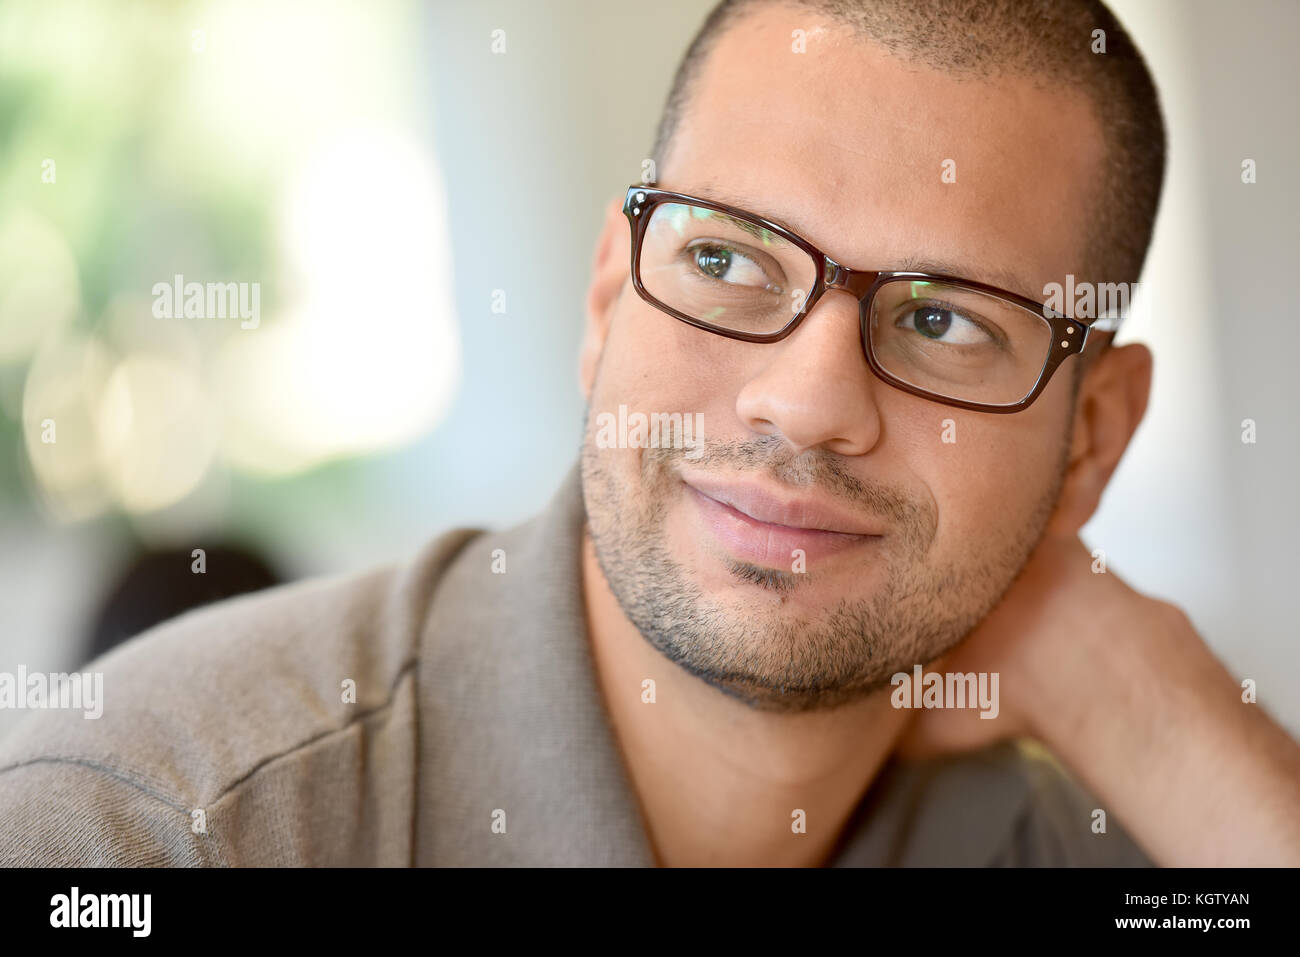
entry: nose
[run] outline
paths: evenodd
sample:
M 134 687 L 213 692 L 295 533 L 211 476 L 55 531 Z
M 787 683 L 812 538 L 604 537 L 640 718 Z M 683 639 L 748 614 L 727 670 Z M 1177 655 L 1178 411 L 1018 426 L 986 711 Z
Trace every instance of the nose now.
M 841 455 L 864 455 L 879 441 L 881 425 L 875 390 L 880 383 L 871 372 L 863 354 L 856 296 L 829 290 L 790 336 L 779 342 L 757 347 L 753 354 L 765 363 L 747 382 L 737 397 L 737 414 L 749 428 L 764 435 L 779 434 L 789 442 L 796 454 L 818 446 Z

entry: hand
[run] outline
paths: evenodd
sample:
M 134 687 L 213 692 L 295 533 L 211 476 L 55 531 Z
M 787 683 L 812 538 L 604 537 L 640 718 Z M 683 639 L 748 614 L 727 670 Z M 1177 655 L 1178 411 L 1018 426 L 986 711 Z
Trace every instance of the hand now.
M 1113 813 L 1155 862 L 1163 866 L 1300 865 L 1300 748 L 1260 705 L 1242 701 L 1240 688 L 1176 606 L 1141 595 L 1109 572 L 1093 574 L 1091 556 L 1076 536 L 1048 534 L 993 612 L 958 646 L 926 670 L 999 673 L 999 717 L 981 720 L 977 709 L 919 711 L 898 750 L 906 758 L 981 747 L 1002 738 L 1026 735 L 1039 739 Z
M 1041 723 L 1035 719 L 1036 708 L 1059 706 L 1061 702 L 1044 701 L 1038 677 L 1047 668 L 1071 674 L 1075 657 L 1088 653 L 1092 643 L 1081 632 L 1112 629 L 1142 613 L 1158 613 L 1169 606 L 1139 594 L 1109 572 L 1094 572 L 1094 558 L 1075 534 L 1046 533 L 996 608 L 955 648 L 926 667 L 926 672 L 999 674 L 999 713 L 995 719 L 980 718 L 977 709 L 938 709 L 919 712 L 898 748 L 904 757 L 920 758 L 944 752 L 972 750 L 1002 739 L 1037 734 Z

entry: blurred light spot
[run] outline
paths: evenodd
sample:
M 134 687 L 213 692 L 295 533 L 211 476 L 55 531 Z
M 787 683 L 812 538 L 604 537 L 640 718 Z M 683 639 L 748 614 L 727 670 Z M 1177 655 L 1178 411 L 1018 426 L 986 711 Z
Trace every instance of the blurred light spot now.
M 24 389 L 23 406 L 24 442 L 35 485 L 36 497 L 57 522 L 74 522 L 98 515 L 108 505 L 108 494 L 103 485 L 98 464 L 93 412 L 111 361 L 100 344 L 80 333 L 50 338 L 37 353 L 29 369 Z M 42 442 L 46 421 L 53 421 L 55 442 Z
M 0 365 L 27 360 L 35 352 L 43 337 L 58 329 L 77 314 L 80 296 L 77 266 L 65 240 L 45 219 L 25 209 L 19 209 L 0 222 Z
M 351 130 L 311 157 L 294 181 L 280 217 L 290 272 L 280 314 L 263 321 L 261 328 L 230 335 L 225 341 L 218 373 L 227 410 L 235 417 L 227 446 L 233 459 L 248 468 L 284 474 L 333 457 L 389 448 L 413 439 L 437 423 L 446 412 L 459 384 L 460 362 L 443 188 L 432 157 L 405 137 L 388 131 Z
M 174 358 L 145 354 L 129 356 L 117 365 L 107 383 L 98 415 L 100 463 L 121 505 L 131 513 L 162 509 L 180 500 L 198 485 L 213 459 L 217 443 L 216 416 L 193 371 Z

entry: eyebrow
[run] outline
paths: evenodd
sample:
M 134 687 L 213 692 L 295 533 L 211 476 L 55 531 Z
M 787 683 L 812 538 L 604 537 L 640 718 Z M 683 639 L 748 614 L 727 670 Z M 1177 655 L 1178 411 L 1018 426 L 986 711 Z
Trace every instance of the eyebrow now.
M 980 282 L 1006 290 L 1036 301 L 1042 297 L 1026 290 L 1034 290 L 1033 284 L 1026 282 L 1023 276 L 1012 271 L 982 264 L 960 264 L 918 256 L 907 256 L 897 263 L 880 269 L 893 271 L 933 273 Z M 687 194 L 750 212 L 750 206 L 727 193 L 716 181 L 707 180 Z M 793 218 L 753 213 L 805 238 L 815 231 Z M 840 263 L 855 269 L 851 264 Z
M 982 283 L 1002 289 L 1032 300 L 1039 301 L 1043 297 L 1032 291 L 1034 287 L 1019 274 L 1003 269 L 982 265 L 960 265 L 938 260 L 915 257 L 905 257 L 894 270 L 899 271 L 921 272 L 941 274 Z

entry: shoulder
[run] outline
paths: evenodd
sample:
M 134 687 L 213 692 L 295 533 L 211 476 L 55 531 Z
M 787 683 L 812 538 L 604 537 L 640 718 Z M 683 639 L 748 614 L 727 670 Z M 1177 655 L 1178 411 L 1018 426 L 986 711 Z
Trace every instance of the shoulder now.
M 915 762 L 891 762 L 864 802 L 860 830 L 848 847 L 845 862 L 913 866 L 1140 866 L 1151 864 L 1109 812 L 1104 833 L 1095 829 L 1096 810 L 1105 810 L 1045 749 L 1030 740 L 1005 741 L 976 751 Z
M 1025 783 L 1025 799 L 1011 831 L 993 863 L 1006 866 L 1144 867 L 1154 864 L 1135 842 L 1112 811 L 1093 795 L 1043 746 L 1028 740 L 1015 743 L 1011 760 Z
M 85 687 L 99 690 L 95 709 L 33 709 L 0 744 L 0 815 L 7 823 L 0 841 L 0 863 L 272 863 L 289 843 L 306 859 L 327 860 L 332 854 L 302 829 L 319 816 L 355 821 L 363 814 L 360 793 L 378 775 L 394 776 L 384 800 L 402 800 L 414 775 L 415 706 L 414 674 L 420 634 L 443 569 L 477 532 L 459 529 L 435 540 L 409 562 L 358 574 L 296 583 L 196 610 L 146 632 L 80 669 Z M 401 844 L 400 828 L 409 825 L 410 806 L 377 811 L 364 825 L 381 849 Z M 278 819 L 287 831 L 279 836 L 264 833 Z

